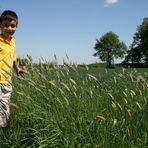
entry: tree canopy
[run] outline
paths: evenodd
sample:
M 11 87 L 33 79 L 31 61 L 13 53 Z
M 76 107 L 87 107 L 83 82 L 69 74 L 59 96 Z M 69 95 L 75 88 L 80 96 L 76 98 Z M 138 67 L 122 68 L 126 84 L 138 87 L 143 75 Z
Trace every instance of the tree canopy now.
M 128 52 L 128 54 L 126 58 L 125 57 L 126 62 L 132 61 L 130 62 L 135 63 L 145 63 L 143 64 L 148 65 L 148 18 L 144 18 L 142 24 L 137 27 L 137 31 L 134 35 L 133 39 L 133 43 L 131 44 L 130 49 Z
M 109 31 L 111 32 L 108 32 L 102 36 L 101 35 L 100 39 L 96 39 L 96 43 L 94 48 L 96 52 L 95 52 L 93 56 L 97 56 L 101 59 L 99 60 L 106 62 L 108 67 L 112 67 L 113 62 L 114 64 L 114 59 L 121 58 L 123 58 L 125 53 L 126 53 L 127 49 L 127 48 L 124 42 L 120 42 L 118 35 L 117 35 L 113 32 Z

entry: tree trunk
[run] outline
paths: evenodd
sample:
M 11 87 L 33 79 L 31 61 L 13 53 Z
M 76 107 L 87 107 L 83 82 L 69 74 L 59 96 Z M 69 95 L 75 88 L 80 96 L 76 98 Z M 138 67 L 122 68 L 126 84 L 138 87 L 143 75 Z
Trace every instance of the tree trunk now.
M 148 54 L 146 54 L 146 60 L 145 63 L 147 67 L 148 65 Z
M 111 65 L 112 56 L 111 58 L 111 54 L 112 53 L 108 52 L 107 65 L 108 69 L 109 68 L 113 67 Z

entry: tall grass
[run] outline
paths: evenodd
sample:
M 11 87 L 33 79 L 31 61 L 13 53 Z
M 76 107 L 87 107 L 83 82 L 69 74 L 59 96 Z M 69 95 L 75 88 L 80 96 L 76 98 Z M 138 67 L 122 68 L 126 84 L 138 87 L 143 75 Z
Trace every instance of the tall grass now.
M 148 116 L 147 118 L 148 110 L 148 74 L 146 69 L 124 69 L 120 68 L 113 69 L 81 67 L 66 64 L 63 66 L 44 64 L 42 63 L 36 66 L 31 66 L 27 73 L 22 77 L 15 77 L 13 83 L 14 89 L 11 101 L 17 104 L 17 109 L 11 109 L 11 112 L 9 126 L 0 133 L 0 147 L 11 148 L 9 147 L 18 148 L 39 148 L 56 147 L 60 148 L 79 147 L 99 147 L 104 148 L 115 147 L 119 148 L 126 147 L 148 147 Z

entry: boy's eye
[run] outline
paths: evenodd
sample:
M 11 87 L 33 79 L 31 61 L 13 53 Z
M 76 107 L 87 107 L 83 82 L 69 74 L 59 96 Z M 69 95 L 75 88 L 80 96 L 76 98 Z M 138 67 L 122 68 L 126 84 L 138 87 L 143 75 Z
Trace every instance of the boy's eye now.
M 4 24 L 4 28 L 5 27 L 9 28 L 7 27 L 11 26 L 11 28 L 15 28 L 17 26 L 13 24 Z
M 11 25 L 7 24 L 4 24 L 4 27 L 9 27 Z
M 15 28 L 16 26 L 15 25 L 11 25 L 11 28 Z

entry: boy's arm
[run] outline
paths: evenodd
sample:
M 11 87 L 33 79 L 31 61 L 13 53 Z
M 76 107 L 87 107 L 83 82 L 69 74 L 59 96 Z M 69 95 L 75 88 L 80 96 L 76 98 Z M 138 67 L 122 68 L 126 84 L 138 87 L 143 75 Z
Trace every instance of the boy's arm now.
M 19 68 L 18 62 L 16 61 L 15 60 L 13 66 L 14 64 L 14 68 L 17 74 L 20 75 L 24 74 L 25 71 Z
M 14 62 L 13 66 L 17 74 L 18 74 L 19 70 L 18 64 L 17 61 L 14 61 Z

